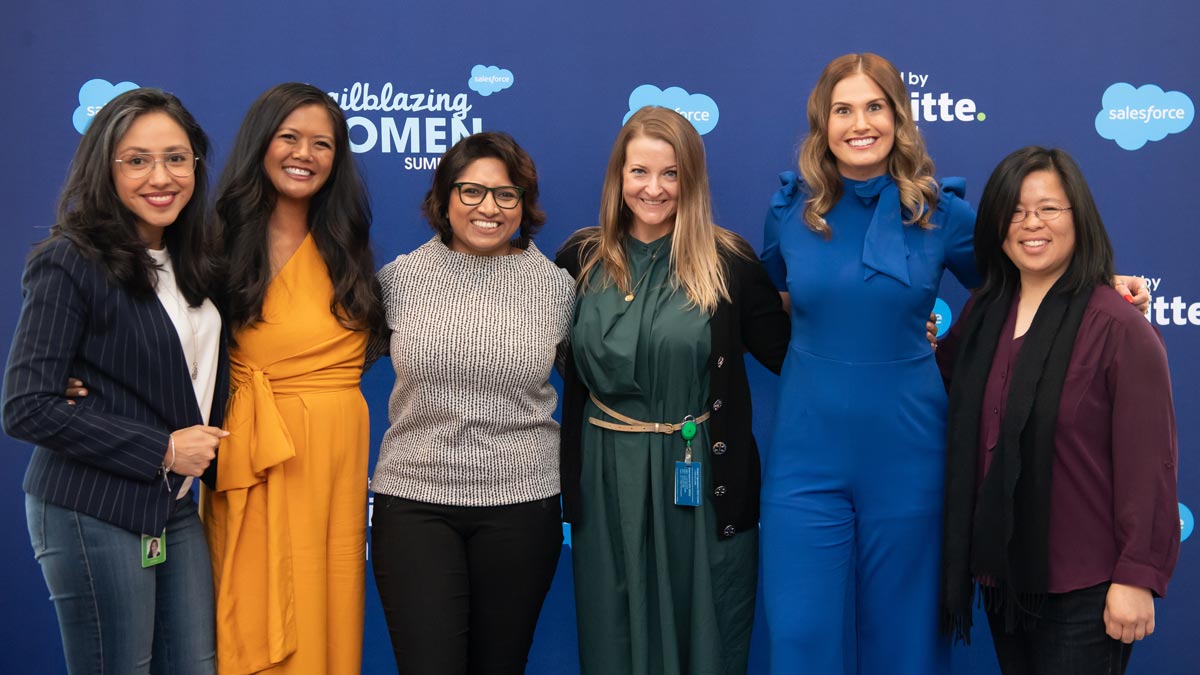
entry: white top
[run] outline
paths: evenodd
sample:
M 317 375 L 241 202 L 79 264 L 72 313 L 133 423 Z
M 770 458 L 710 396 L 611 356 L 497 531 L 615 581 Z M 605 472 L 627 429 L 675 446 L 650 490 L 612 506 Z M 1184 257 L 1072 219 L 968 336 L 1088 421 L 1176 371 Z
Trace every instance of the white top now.
M 178 288 L 170 258 L 165 247 L 161 250 L 147 249 L 151 257 L 161 268 L 157 273 L 156 292 L 159 300 L 175 327 L 189 372 L 195 375 L 192 379 L 194 393 L 204 424 L 208 423 L 215 391 L 220 344 L 221 320 L 220 314 L 211 300 L 207 299 L 198 307 L 190 307 Z M 189 476 L 178 494 L 181 498 L 191 487 L 193 480 Z
M 390 427 L 384 435 L 371 487 L 377 493 L 430 503 L 463 506 L 491 506 L 523 503 L 559 494 L 559 425 L 552 419 L 558 397 L 549 381 L 558 349 L 568 339 L 574 300 L 574 281 L 531 244 L 528 250 L 504 256 L 479 256 L 453 252 L 436 237 L 409 254 L 399 256 L 379 272 L 388 324 L 391 329 L 391 358 L 397 378 L 389 402 Z

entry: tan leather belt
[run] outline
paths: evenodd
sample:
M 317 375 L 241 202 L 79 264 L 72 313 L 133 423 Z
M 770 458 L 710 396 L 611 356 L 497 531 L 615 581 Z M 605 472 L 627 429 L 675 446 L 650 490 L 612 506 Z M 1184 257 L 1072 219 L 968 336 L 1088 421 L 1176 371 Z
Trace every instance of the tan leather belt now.
M 592 417 L 587 418 L 590 424 L 618 432 L 660 433 L 669 435 L 678 432 L 683 426 L 683 421 L 677 423 L 661 422 L 643 422 L 624 415 L 603 404 L 594 394 L 590 394 L 590 400 L 604 413 L 624 423 L 620 424 Z M 693 421 L 697 424 L 705 422 L 711 416 L 711 411 L 706 411 L 702 415 L 695 417 Z

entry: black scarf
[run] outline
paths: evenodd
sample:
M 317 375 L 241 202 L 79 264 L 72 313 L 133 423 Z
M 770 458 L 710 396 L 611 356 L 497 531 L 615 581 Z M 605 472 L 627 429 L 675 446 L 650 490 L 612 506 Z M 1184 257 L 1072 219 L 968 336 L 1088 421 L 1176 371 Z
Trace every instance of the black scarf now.
M 1013 289 L 981 296 L 965 322 L 949 396 L 947 459 L 941 588 L 942 629 L 969 644 L 975 576 L 987 577 L 995 585 L 985 591 L 988 608 L 1004 613 L 1006 630 L 1034 621 L 1046 596 L 1050 489 L 1058 408 L 1073 346 L 1093 289 L 1072 294 L 1065 286 L 1070 273 L 1062 275 L 1043 299 L 1027 333 L 1013 369 L 1004 418 L 989 471 L 976 495 L 979 425 L 983 396 L 999 339 L 1012 339 L 1001 334 L 1013 302 Z

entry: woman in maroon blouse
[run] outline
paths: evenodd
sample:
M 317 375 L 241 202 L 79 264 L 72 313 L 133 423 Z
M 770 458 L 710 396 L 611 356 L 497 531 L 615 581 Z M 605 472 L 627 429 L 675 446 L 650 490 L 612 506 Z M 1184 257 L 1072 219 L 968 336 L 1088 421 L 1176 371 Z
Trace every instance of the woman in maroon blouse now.
M 1176 490 L 1176 432 L 1166 353 L 1159 332 L 1109 286 L 1113 267 L 1113 251 L 1089 188 L 1075 163 L 1064 151 L 1030 147 L 1013 152 L 994 170 L 981 199 L 975 233 L 976 259 L 984 281 L 940 350 L 939 359 L 950 382 L 950 401 L 942 593 L 945 628 L 967 640 L 974 587 L 980 587 L 1002 673 L 1063 675 L 1124 672 L 1133 642 L 1154 632 L 1154 596 L 1163 596 L 1177 557 L 1180 537 Z

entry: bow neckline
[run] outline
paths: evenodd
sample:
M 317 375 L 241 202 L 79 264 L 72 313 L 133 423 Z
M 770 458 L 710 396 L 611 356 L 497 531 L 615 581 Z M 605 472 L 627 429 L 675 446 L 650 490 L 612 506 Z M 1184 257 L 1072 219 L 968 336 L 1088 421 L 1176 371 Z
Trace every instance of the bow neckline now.
M 877 274 L 886 274 L 907 286 L 911 285 L 907 261 L 908 251 L 904 236 L 903 212 L 900 202 L 899 190 L 891 176 L 886 173 L 863 182 L 842 177 L 846 192 L 851 192 L 867 207 L 876 199 L 875 210 L 865 235 L 862 260 L 865 267 L 864 280 L 869 279 Z

